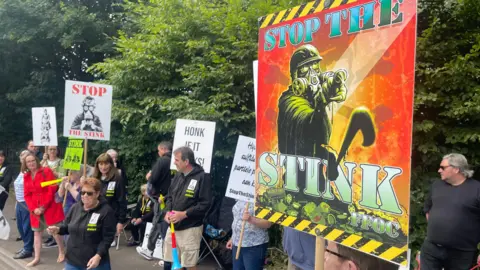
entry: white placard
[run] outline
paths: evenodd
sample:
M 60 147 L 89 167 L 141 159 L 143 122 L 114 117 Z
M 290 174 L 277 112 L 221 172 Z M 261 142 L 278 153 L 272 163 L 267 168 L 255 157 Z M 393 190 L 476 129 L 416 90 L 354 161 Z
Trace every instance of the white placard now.
M 155 250 L 154 251 L 152 255 L 155 258 L 159 259 L 163 259 L 163 239 L 160 237 L 159 237 L 156 242 Z M 148 242 L 149 236 L 153 226 L 152 223 L 148 222 L 146 225 L 145 232 L 143 240 L 142 245 L 141 247 L 145 250 L 148 250 Z
M 4 240 L 8 240 L 10 235 L 10 227 L 8 221 L 4 215 L 3 214 L 1 210 L 0 211 L 0 239 Z
M 64 131 L 63 133 L 65 137 L 99 140 L 109 141 L 110 137 L 110 129 L 113 87 L 109 85 L 97 84 L 92 83 L 67 80 L 65 86 L 65 102 L 64 125 Z
M 206 173 L 210 173 L 211 164 L 216 122 L 177 119 L 173 147 L 174 150 L 182 146 L 187 146 L 191 148 L 195 155 L 196 163 L 203 167 L 203 168 Z M 171 160 L 171 169 L 177 170 L 174 164 L 174 157 Z
M 254 203 L 255 187 L 255 168 L 256 140 L 253 138 L 242 136 L 240 135 L 238 140 L 235 154 L 233 162 L 225 196 L 247 202 Z
M 32 119 L 33 137 L 33 141 L 35 146 L 56 146 L 58 145 L 55 107 L 33 107 L 32 110 Z

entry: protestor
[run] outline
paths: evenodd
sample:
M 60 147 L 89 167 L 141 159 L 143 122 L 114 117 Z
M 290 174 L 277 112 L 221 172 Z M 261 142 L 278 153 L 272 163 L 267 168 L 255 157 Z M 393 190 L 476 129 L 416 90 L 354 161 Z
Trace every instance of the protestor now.
M 63 180 L 59 186 L 58 190 L 55 195 L 55 201 L 63 204 L 64 199 L 66 204 L 63 206 L 64 214 L 66 215 L 73 204 L 81 200 L 81 195 L 80 193 L 84 180 L 82 182 L 82 174 L 84 166 L 85 165 L 81 165 L 79 171 L 71 170 L 70 175 L 63 177 Z M 65 198 L 65 194 L 68 196 Z
M 50 168 L 40 166 L 40 162 L 33 153 L 28 153 L 25 158 L 25 164 L 20 171 L 27 171 L 24 176 L 24 198 L 30 212 L 30 220 L 32 229 L 34 232 L 34 251 L 35 255 L 34 260 L 27 265 L 29 267 L 37 265 L 40 261 L 42 234 L 46 227 L 52 225 L 59 223 L 64 220 L 64 215 L 61 204 L 55 202 L 54 198 L 57 186 L 52 185 L 41 188 L 41 183 L 47 181 L 55 179 L 54 175 Z M 57 262 L 63 262 L 65 257 L 63 240 L 58 235 L 54 237 L 58 245 L 59 253 Z
M 427 219 L 427 235 L 422 246 L 420 264 L 422 270 L 451 269 L 470 269 L 475 265 L 478 251 L 477 246 L 480 241 L 480 182 L 472 178 L 473 172 L 469 167 L 467 160 L 463 155 L 454 153 L 443 157 L 438 171 L 442 179 L 433 183 L 429 194 L 425 202 L 424 209 Z
M 151 255 L 156 245 L 157 240 L 160 236 L 164 240 L 168 229 L 168 225 L 162 218 L 161 206 L 167 193 L 174 175 L 170 169 L 172 145 L 169 141 L 162 141 L 157 148 L 159 158 L 158 159 L 150 172 L 146 174 L 147 184 L 147 194 L 151 199 L 154 204 L 153 208 L 154 212 L 154 216 L 152 222 L 152 228 L 149 235 L 147 250 L 145 250 L 141 247 L 137 247 L 137 252 L 142 256 L 148 260 L 152 259 Z M 161 265 L 164 262 L 160 262 Z
M 4 151 L 0 149 L 0 210 L 3 211 L 7 198 L 8 198 L 10 185 L 14 179 L 15 175 L 13 171 L 13 169 L 6 161 L 6 156 Z
M 115 213 L 108 204 L 105 198 L 101 197 L 102 184 L 98 179 L 92 178 L 87 178 L 84 183 L 81 190 L 81 202 L 73 205 L 64 222 L 59 226 L 50 226 L 47 231 L 53 235 L 69 235 L 69 240 L 67 243 L 67 248 L 65 270 L 83 270 L 87 269 L 96 270 L 111 270 L 110 264 L 109 247 L 114 239 L 116 228 L 116 220 Z
M 41 166 L 44 167 L 48 167 L 52 170 L 54 174 L 56 179 L 61 178 L 65 176 L 65 171 L 63 168 L 63 159 L 58 158 L 58 150 L 57 146 L 48 146 L 46 147 L 47 153 L 46 152 L 43 156 L 43 160 L 41 162 Z M 44 248 L 52 248 L 57 246 L 55 239 L 51 236 L 46 239 L 43 245 Z
M 44 167 L 48 167 L 53 171 L 56 178 L 61 178 L 65 176 L 65 171 L 63 168 L 63 159 L 59 158 L 58 154 L 58 150 L 57 146 L 47 146 L 47 151 L 48 152 L 43 155 L 43 159 L 40 164 Z
M 232 250 L 233 270 L 262 270 L 264 266 L 269 241 L 268 230 L 272 224 L 268 221 L 254 217 L 254 206 L 251 202 L 247 210 L 246 203 L 238 200 L 232 209 L 234 219 L 232 225 L 232 236 L 227 244 L 227 248 Z M 239 240 L 243 221 L 246 221 L 240 252 L 238 260 L 235 258 L 239 244 Z
M 116 235 L 118 236 L 122 231 L 126 221 L 127 203 L 125 191 L 125 186 L 122 179 L 114 165 L 113 159 L 107 154 L 103 153 L 96 159 L 95 170 L 93 174 L 93 178 L 101 179 L 102 186 L 101 195 L 105 197 L 108 203 L 115 213 L 115 219 L 117 224 L 116 229 Z M 117 239 L 115 239 L 111 244 L 115 247 Z
M 173 179 L 166 197 L 166 205 L 164 215 L 164 219 L 168 224 L 173 223 L 175 229 L 177 249 L 182 266 L 190 270 L 195 270 L 198 261 L 201 239 L 203 231 L 203 221 L 210 205 L 212 197 L 211 193 L 211 181 L 209 175 L 206 175 L 202 167 L 196 164 L 193 151 L 187 147 L 180 147 L 174 151 L 174 163 L 178 171 Z M 172 254 L 172 241 L 170 227 L 166 234 L 164 245 L 164 269 L 167 270 L 171 269 L 173 259 Z
M 123 182 L 124 183 L 126 192 L 128 193 L 128 177 L 127 179 L 126 171 L 121 160 L 118 159 L 118 153 L 117 151 L 113 149 L 109 149 L 106 153 L 112 157 L 114 163 L 114 167 L 118 169 L 119 173 L 122 178 Z
M 329 241 L 325 248 L 324 261 L 324 269 L 327 270 L 397 270 L 400 268 L 394 264 L 374 256 L 355 250 L 351 248 L 340 245 L 334 242 Z
M 145 184 L 141 186 L 141 196 L 137 203 L 135 209 L 132 214 L 131 226 L 131 230 L 133 241 L 127 244 L 130 246 L 136 246 L 140 245 L 143 241 L 144 236 L 147 222 L 152 222 L 154 214 L 152 210 L 153 205 L 152 200 L 148 197 L 146 193 L 147 185 Z
M 316 241 L 315 236 L 302 232 L 293 229 L 289 227 L 284 227 L 283 234 L 283 244 L 284 250 L 287 254 L 289 259 L 288 270 L 313 270 L 315 262 L 315 247 Z
M 40 160 L 44 159 L 43 158 L 43 153 L 41 152 L 39 147 L 34 145 L 34 144 L 33 140 L 29 140 L 27 144 L 27 150 L 28 150 L 32 153 Z
M 13 258 L 16 259 L 23 259 L 27 258 L 32 257 L 33 253 L 34 234 L 31 227 L 30 220 L 30 213 L 26 204 L 24 197 L 24 175 L 25 171 L 21 170 L 14 182 L 14 186 L 16 201 L 16 220 L 17 228 L 19 232 L 20 236 L 24 243 L 23 248 L 16 252 Z M 25 158 L 29 152 L 28 150 L 23 150 L 20 155 L 20 160 L 21 168 L 26 168 L 25 162 Z

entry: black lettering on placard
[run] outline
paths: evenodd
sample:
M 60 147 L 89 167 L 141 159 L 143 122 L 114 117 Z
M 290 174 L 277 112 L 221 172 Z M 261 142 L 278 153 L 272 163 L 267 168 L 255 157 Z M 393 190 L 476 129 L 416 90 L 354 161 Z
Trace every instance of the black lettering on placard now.
M 189 126 L 185 127 L 185 131 L 184 135 L 200 137 L 204 137 L 204 134 L 205 128 L 191 127 L 187 127 Z
M 188 141 L 185 143 L 185 147 L 186 146 L 190 148 L 194 151 L 197 152 L 195 151 L 199 151 L 200 143 L 201 142 L 194 142 Z

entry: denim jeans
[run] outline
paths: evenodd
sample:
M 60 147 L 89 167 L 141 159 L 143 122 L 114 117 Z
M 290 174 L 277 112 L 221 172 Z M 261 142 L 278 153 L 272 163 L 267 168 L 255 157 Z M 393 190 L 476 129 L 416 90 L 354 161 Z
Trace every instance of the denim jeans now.
M 238 260 L 234 259 L 237 251 L 237 246 L 233 246 L 232 252 L 233 270 L 262 270 L 265 263 L 265 259 L 267 251 L 268 243 L 263 243 L 265 244 L 249 247 L 241 247 L 240 254 Z
M 64 270 L 85 270 L 88 269 L 84 267 L 80 267 L 72 265 L 67 262 L 66 261 Z M 107 262 L 100 265 L 95 268 L 94 268 L 90 270 L 111 270 L 111 266 L 109 262 Z
M 30 221 L 30 214 L 28 210 L 25 202 L 17 202 L 17 204 L 22 204 L 20 205 L 16 205 L 16 218 L 17 228 L 24 243 L 24 248 L 23 246 L 24 251 L 28 253 L 32 253 L 33 251 L 34 234 L 31 228 Z

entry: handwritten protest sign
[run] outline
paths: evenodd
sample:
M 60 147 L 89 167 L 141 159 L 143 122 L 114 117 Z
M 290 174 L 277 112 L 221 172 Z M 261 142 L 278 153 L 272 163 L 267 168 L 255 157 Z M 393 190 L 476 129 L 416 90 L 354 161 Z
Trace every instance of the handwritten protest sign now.
M 33 107 L 32 110 L 32 119 L 33 137 L 34 145 L 39 146 L 58 146 L 57 137 L 57 131 L 56 118 L 55 107 Z
M 256 140 L 253 138 L 243 136 L 239 136 L 228 184 L 225 196 L 247 202 L 254 203 L 255 185 L 255 149 Z
M 174 150 L 182 146 L 186 146 L 192 149 L 195 155 L 196 163 L 203 167 L 203 168 L 206 173 L 210 173 L 213 147 L 215 132 L 215 122 L 180 119 L 177 119 L 173 148 Z M 171 160 L 171 169 L 177 170 L 174 164 L 174 157 Z
M 66 150 L 63 166 L 64 169 L 69 169 L 78 171 L 80 168 L 84 151 L 82 143 L 84 141 L 80 139 L 70 139 Z
M 65 100 L 64 123 L 64 136 L 76 138 L 100 140 L 110 140 L 110 131 L 112 100 L 113 88 L 109 85 L 97 84 L 85 82 L 71 81 L 67 80 L 65 88 Z

